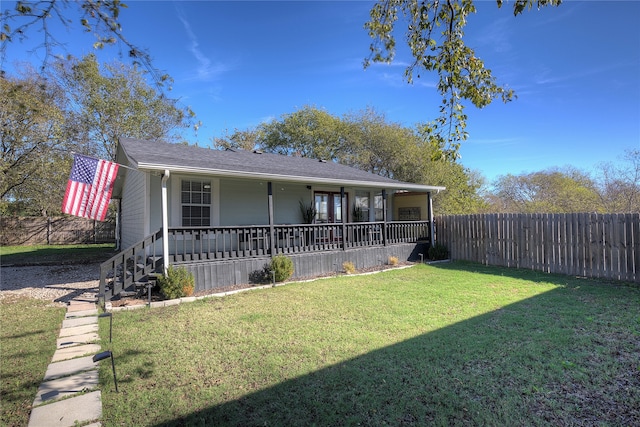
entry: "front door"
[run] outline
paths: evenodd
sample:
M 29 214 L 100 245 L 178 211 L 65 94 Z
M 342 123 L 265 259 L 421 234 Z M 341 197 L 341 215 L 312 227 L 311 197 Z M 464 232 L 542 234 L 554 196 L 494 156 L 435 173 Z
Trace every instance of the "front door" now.
M 318 223 L 337 223 L 342 222 L 342 199 L 340 193 L 332 192 L 316 192 L 315 195 L 316 221 Z

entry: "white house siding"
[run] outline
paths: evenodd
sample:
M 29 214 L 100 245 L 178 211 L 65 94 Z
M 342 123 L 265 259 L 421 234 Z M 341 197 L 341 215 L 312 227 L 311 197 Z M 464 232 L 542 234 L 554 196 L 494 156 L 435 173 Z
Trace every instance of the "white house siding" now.
M 258 181 L 220 179 L 220 226 L 249 225 L 263 225 L 269 223 L 268 210 L 268 182 Z
M 122 227 L 121 231 L 122 247 L 126 248 L 145 238 L 145 230 L 144 228 L 146 215 L 145 202 L 147 199 L 147 174 L 132 170 L 128 170 L 124 184 L 123 189 L 121 208 Z
M 300 209 L 300 201 L 307 205 L 312 202 L 312 189 L 307 189 L 306 185 L 301 184 L 283 183 L 273 183 L 274 220 L 275 224 L 297 224 L 304 223 Z
M 146 194 L 150 195 L 148 202 L 149 209 L 148 222 L 145 226 L 145 230 L 147 234 L 154 232 L 162 227 L 162 177 L 158 175 L 149 175 L 148 180 L 149 192 Z M 168 191 L 168 206 L 171 206 L 172 195 L 170 191 Z

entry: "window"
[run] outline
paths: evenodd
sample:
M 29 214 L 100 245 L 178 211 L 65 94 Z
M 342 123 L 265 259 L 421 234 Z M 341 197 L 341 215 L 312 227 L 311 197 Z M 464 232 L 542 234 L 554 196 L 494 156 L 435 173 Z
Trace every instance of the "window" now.
M 182 226 L 187 226 L 206 227 L 210 226 L 211 220 L 211 185 L 210 181 L 183 180 L 181 184 Z
M 369 192 L 363 191 L 358 191 L 356 192 L 354 216 L 353 221 L 356 222 L 368 222 L 370 217 L 369 216 L 369 210 L 370 212 L 369 203 L 369 199 L 370 197 Z
M 374 196 L 374 205 L 375 221 L 383 221 L 384 219 L 384 213 L 383 215 L 384 206 L 382 193 L 379 193 Z

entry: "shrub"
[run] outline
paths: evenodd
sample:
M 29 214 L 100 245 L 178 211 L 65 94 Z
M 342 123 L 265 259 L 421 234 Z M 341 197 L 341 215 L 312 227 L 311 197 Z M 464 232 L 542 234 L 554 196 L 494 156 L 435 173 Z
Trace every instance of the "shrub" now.
M 434 260 L 443 260 L 448 258 L 448 251 L 446 247 L 446 246 L 436 242 L 435 244 L 428 249 L 428 253 L 429 259 Z
M 174 299 L 192 295 L 195 287 L 195 280 L 193 274 L 184 267 L 173 268 L 173 266 L 169 266 L 167 270 L 167 274 L 158 278 L 158 284 L 164 297 L 168 299 Z
M 389 256 L 388 260 L 388 264 L 393 266 L 397 266 L 399 262 L 399 261 L 398 257 L 394 256 Z
M 352 274 L 356 272 L 356 269 L 354 264 L 353 263 L 353 262 L 348 261 L 344 261 L 342 265 L 344 271 L 348 274 Z
M 275 281 L 280 282 L 284 281 L 290 278 L 293 274 L 294 270 L 293 261 L 289 258 L 283 255 L 277 255 L 271 260 L 270 270 L 275 272 Z

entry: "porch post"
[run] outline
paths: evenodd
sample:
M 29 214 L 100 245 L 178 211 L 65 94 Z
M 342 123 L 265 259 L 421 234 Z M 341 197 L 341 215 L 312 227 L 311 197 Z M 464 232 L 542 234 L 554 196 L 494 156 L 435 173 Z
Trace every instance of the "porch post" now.
M 341 186 L 340 192 L 341 190 L 341 201 L 342 233 L 342 250 L 346 250 L 347 245 L 346 244 L 346 237 L 347 239 L 346 230 L 346 224 L 348 217 L 348 211 L 345 205 L 345 188 Z
M 275 252 L 276 246 L 275 238 L 274 221 L 273 198 L 272 182 L 268 182 L 268 212 L 269 222 L 270 232 L 269 230 L 270 236 L 270 254 L 273 258 L 276 254 L 276 250 Z
M 383 232 L 382 236 L 383 240 L 383 246 L 387 246 L 387 194 L 386 189 L 382 189 L 383 207 Z
M 430 239 L 430 247 L 433 247 L 435 242 L 435 232 L 434 219 L 431 192 L 427 192 L 427 208 L 429 225 Z
M 162 176 L 162 190 L 161 194 L 162 198 L 162 236 L 163 244 L 162 242 L 163 260 L 163 272 L 166 276 L 169 263 L 169 258 L 168 215 L 168 207 L 167 186 L 167 182 L 170 176 L 169 170 L 165 170 Z

